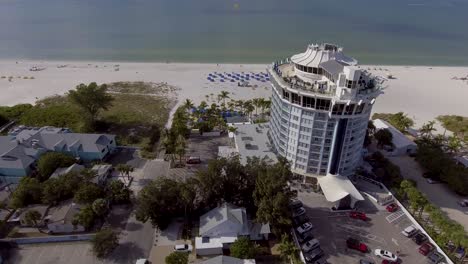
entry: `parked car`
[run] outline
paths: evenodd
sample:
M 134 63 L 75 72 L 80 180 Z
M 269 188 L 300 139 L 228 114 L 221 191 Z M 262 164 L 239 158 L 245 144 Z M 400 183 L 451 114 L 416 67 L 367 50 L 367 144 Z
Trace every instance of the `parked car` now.
M 418 250 L 420 254 L 425 255 L 423 256 L 427 256 L 430 253 L 435 249 L 435 246 L 428 242 L 425 243 L 421 246 L 420 246 Z
M 300 200 L 294 199 L 289 203 L 289 208 L 293 210 L 298 208 L 303 207 L 303 203 Z
M 305 214 L 306 211 L 305 210 L 303 207 L 299 207 L 301 208 L 298 208 L 294 210 L 293 211 L 293 217 L 297 217 Z
M 347 246 L 348 248 L 357 250 L 363 253 L 364 253 L 368 252 L 368 248 L 366 244 L 362 243 L 358 240 L 353 238 L 348 238 L 346 241 Z
M 356 211 L 354 211 L 349 213 L 349 216 L 354 219 L 359 219 L 365 221 L 368 219 L 365 213 Z
M 138 259 L 136 262 L 136 264 L 149 264 L 150 262 L 146 259 Z
M 193 156 L 189 156 L 191 157 L 188 157 L 186 163 L 189 164 L 200 164 L 201 162 L 201 161 L 200 157 Z
M 308 222 L 307 222 L 303 224 L 296 229 L 299 234 L 301 234 L 309 231 L 312 230 L 313 226 L 312 223 Z
M 443 255 L 436 251 L 433 251 L 432 253 L 428 255 L 429 263 L 439 263 L 444 260 L 444 259 Z
M 426 241 L 428 240 L 428 238 L 425 234 L 421 233 L 417 233 L 416 235 L 412 237 L 412 239 L 417 245 L 421 245 L 422 244 Z
M 457 203 L 462 207 L 468 207 L 468 199 L 462 199 L 461 201 L 460 199 Z
M 397 204 L 393 203 L 390 204 L 386 206 L 386 210 L 389 212 L 393 212 L 397 211 L 399 207 L 398 206 Z
M 302 249 L 305 253 L 310 251 L 320 246 L 320 242 L 316 239 L 313 239 L 306 242 L 306 243 L 302 245 Z
M 304 257 L 307 263 L 311 263 L 321 258 L 324 254 L 323 250 L 319 247 L 318 247 L 309 252 L 304 254 Z
M 192 252 L 193 248 L 192 245 L 184 244 L 176 244 L 174 247 L 174 251 L 179 252 Z
M 401 232 L 404 236 L 409 237 L 410 237 L 414 235 L 418 232 L 418 229 L 412 225 L 411 225 L 407 227 Z
M 314 237 L 311 231 L 309 231 L 298 235 L 297 237 L 299 242 L 302 243 L 309 240 L 313 239 Z
M 305 214 L 303 215 L 298 216 L 294 217 L 293 218 L 293 222 L 294 226 L 299 226 L 307 222 L 309 222 L 309 218 Z
M 374 254 L 378 257 L 382 258 L 383 260 L 396 261 L 397 261 L 398 258 L 399 257 L 394 254 L 386 250 L 380 249 L 375 249 Z

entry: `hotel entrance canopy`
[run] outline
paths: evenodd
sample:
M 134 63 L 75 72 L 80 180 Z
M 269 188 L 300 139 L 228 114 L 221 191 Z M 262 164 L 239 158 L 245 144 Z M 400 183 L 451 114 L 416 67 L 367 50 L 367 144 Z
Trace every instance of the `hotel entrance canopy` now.
M 351 196 L 352 200 L 357 201 L 365 200 L 364 199 L 360 192 L 356 188 L 350 180 L 346 177 L 341 176 L 329 174 L 326 176 L 318 179 L 319 184 L 324 194 L 326 199 L 330 202 L 336 202 L 344 198 L 349 195 Z

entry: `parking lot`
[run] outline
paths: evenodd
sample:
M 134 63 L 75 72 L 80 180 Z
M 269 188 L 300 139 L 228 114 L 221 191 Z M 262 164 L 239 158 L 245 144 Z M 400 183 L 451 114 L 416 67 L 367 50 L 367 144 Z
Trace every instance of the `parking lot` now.
M 399 252 L 399 263 L 409 263 L 414 264 L 423 263 L 427 263 L 427 258 L 418 252 L 419 246 L 414 243 L 411 239 L 402 235 L 400 232 L 412 223 L 401 210 L 391 213 L 387 212 L 385 208 L 375 203 L 367 198 L 358 204 L 359 211 L 365 212 L 369 220 L 365 221 L 350 218 L 348 212 L 337 213 L 330 210 L 332 204 L 326 201 L 323 195 L 311 192 L 299 192 L 298 197 L 303 202 L 306 213 L 314 227 L 312 233 L 320 242 L 321 247 L 325 253 L 325 258 L 328 263 L 353 264 L 358 263 L 361 259 L 370 261 L 374 263 L 380 263 L 383 261 L 377 257 L 373 253 L 375 249 L 382 249 L 387 250 L 395 254 Z M 346 241 L 350 237 L 355 238 L 366 244 L 369 249 L 368 253 L 362 253 L 356 250 L 347 248 Z

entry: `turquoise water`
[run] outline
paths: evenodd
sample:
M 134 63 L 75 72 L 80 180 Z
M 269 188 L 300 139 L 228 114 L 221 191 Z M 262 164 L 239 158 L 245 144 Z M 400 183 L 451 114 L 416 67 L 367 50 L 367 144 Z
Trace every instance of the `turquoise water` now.
M 0 0 L 0 58 L 16 59 L 89 60 L 152 61 L 264 63 L 304 50 L 308 42 L 333 42 L 345 47 L 345 51 L 358 59 L 360 63 L 391 64 L 468 65 L 468 0 L 266 0 L 96 0 Z

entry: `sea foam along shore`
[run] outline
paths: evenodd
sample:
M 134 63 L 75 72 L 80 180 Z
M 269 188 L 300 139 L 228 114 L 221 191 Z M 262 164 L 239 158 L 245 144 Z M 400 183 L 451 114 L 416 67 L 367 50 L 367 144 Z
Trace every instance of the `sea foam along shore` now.
M 216 72 L 223 73 L 239 72 L 252 73 L 265 72 L 267 65 L 249 64 L 200 64 L 178 63 L 139 63 L 64 61 L 5 61 L 0 62 L 0 82 L 0 105 L 12 105 L 20 103 L 33 103 L 37 99 L 56 94 L 63 94 L 80 83 L 88 83 L 94 81 L 98 83 L 105 83 L 119 81 L 132 81 L 165 82 L 180 88 L 178 98 L 180 102 L 186 99 L 191 99 L 196 104 L 206 99 L 205 95 L 216 94 L 223 90 L 229 91 L 233 99 L 251 99 L 257 97 L 269 97 L 271 93 L 269 82 L 258 82 L 258 88 L 238 87 L 236 82 L 211 82 L 207 80 L 208 74 Z M 402 111 L 406 113 L 416 121 L 416 127 L 442 114 L 468 115 L 468 81 L 462 79 L 468 76 L 468 67 L 393 66 L 370 66 L 364 65 L 360 67 L 369 70 L 374 73 L 386 77 L 390 74 L 395 78 L 388 81 L 388 87 L 383 95 L 379 97 L 374 108 L 374 112 L 395 112 Z M 38 71 L 31 71 L 32 67 L 37 67 Z

